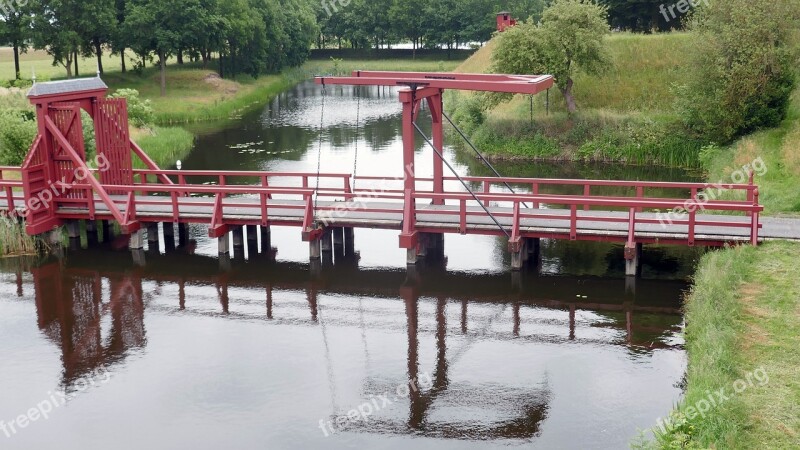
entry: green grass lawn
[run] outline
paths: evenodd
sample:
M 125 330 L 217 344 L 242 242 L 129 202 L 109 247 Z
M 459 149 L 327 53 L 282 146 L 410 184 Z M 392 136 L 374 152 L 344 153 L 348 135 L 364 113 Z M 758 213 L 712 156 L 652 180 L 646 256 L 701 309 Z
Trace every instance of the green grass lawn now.
M 703 258 L 696 276 L 695 286 L 686 303 L 686 337 L 689 362 L 686 393 L 672 420 L 674 427 L 664 427 L 668 432 L 657 430 L 658 441 L 644 446 L 671 449 L 723 448 L 728 449 L 781 449 L 800 448 L 800 300 L 800 279 L 796 275 L 796 265 L 800 255 L 800 243 L 774 242 L 758 248 L 743 246 L 710 253 Z M 708 408 L 709 391 L 716 401 L 721 388 L 728 399 Z M 697 408 L 705 410 L 703 415 L 696 413 Z
M 527 159 L 609 161 L 640 165 L 655 164 L 669 166 L 696 167 L 699 163 L 698 154 L 702 144 L 687 135 L 672 108 L 675 98 L 672 87 L 689 68 L 684 57 L 690 43 L 687 33 L 646 34 L 612 33 L 606 39 L 611 57 L 611 67 L 599 75 L 576 74 L 574 92 L 579 111 L 572 115 L 567 114 L 563 97 L 557 87 L 549 91 L 549 113 L 547 105 L 548 96 L 542 93 L 533 99 L 532 121 L 530 96 L 517 96 L 486 111 L 482 121 L 470 121 L 478 97 L 469 93 L 452 93 L 448 94 L 449 111 L 453 112 L 481 150 L 493 159 Z M 491 56 L 497 44 L 494 39 L 458 67 L 456 71 L 486 73 L 492 70 Z
M 800 88 L 793 95 L 788 118 L 778 127 L 758 132 L 744 138 L 729 147 L 718 149 L 708 156 L 709 181 L 716 183 L 721 180 L 731 182 L 730 174 L 757 159 L 762 159 L 768 172 L 763 176 L 755 179 L 756 183 L 759 187 L 761 203 L 765 206 L 765 213 L 771 215 L 795 215 L 800 213 L 800 158 Z

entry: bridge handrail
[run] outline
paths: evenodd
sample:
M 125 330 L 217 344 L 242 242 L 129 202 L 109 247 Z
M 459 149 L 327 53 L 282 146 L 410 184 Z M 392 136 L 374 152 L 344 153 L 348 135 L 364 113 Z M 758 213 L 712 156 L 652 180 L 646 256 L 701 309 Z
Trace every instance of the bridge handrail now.
M 496 178 L 498 177 L 466 176 L 462 180 L 469 182 L 496 185 L 513 184 L 531 186 L 573 186 L 641 188 L 648 189 L 676 189 L 689 190 L 696 189 L 700 191 L 711 189 L 717 189 L 743 191 L 753 191 L 759 187 L 754 184 L 719 183 L 683 182 L 653 182 L 645 181 L 582 179 L 527 178 L 510 177 Z M 374 176 L 355 176 L 354 181 L 386 181 L 403 182 L 402 178 Z M 426 177 L 419 177 L 414 180 L 420 182 L 431 183 L 435 179 Z M 457 177 L 443 177 L 444 181 L 458 181 Z

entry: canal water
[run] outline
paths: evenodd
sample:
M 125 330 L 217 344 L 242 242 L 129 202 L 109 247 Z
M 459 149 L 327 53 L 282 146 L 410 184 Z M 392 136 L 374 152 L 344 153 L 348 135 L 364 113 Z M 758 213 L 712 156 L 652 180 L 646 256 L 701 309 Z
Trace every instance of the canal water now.
M 432 449 L 495 448 L 586 449 L 626 448 L 641 430 L 652 427 L 679 399 L 686 360 L 683 348 L 681 303 L 700 251 L 671 247 L 645 248 L 642 279 L 626 282 L 621 246 L 601 243 L 542 241 L 541 262 L 512 275 L 505 241 L 496 237 L 446 236 L 444 257 L 408 271 L 394 231 L 356 230 L 353 247 L 312 268 L 297 229 L 272 228 L 272 251 L 259 254 L 255 246 L 226 262 L 216 257 L 217 245 L 202 227 L 192 227 L 188 246 L 148 250 L 144 262 L 111 247 L 71 248 L 62 259 L 10 259 L 0 261 L 0 338 L 5 348 L 0 373 L 0 448 L 131 449 L 427 448 Z M 221 131 L 197 126 L 197 148 L 182 164 L 183 169 L 316 171 L 319 159 L 322 171 L 392 176 L 402 175 L 399 104 L 394 88 L 328 88 L 323 104 L 321 88 L 309 83 L 297 86 Z M 667 180 L 695 180 L 691 174 L 660 168 L 623 168 L 600 165 L 512 163 L 497 166 L 508 176 Z M 460 174 L 485 175 L 489 172 L 463 153 L 447 147 L 445 155 Z M 419 141 L 417 175 L 431 174 L 433 154 Z

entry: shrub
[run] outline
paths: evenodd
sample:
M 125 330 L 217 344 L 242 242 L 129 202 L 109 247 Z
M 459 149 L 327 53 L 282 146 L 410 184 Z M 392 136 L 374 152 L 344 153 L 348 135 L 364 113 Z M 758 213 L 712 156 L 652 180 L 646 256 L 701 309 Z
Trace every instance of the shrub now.
M 12 110 L 0 110 L 0 164 L 18 166 L 22 163 L 31 145 L 37 134 L 38 130 L 35 120 L 32 119 L 28 111 Z
M 776 126 L 786 117 L 791 94 L 795 85 L 794 65 L 796 61 L 794 38 L 796 23 L 800 13 L 797 1 L 752 0 L 730 0 L 726 2 L 710 2 L 707 7 L 700 7 L 691 24 L 694 51 L 690 56 L 692 70 L 686 76 L 685 81 L 677 86 L 678 101 L 677 108 L 689 127 L 708 141 L 727 143 L 740 136 L 764 127 Z
M 150 100 L 142 100 L 138 91 L 134 89 L 120 89 L 108 97 L 115 98 L 123 98 L 127 99 L 129 120 L 132 125 L 138 128 L 146 127 L 155 123 L 155 113 Z

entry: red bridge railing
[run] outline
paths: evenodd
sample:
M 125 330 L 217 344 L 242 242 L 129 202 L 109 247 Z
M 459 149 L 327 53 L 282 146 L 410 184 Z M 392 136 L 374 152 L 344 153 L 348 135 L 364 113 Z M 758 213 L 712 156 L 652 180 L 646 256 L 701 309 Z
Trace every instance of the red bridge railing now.
M 449 217 L 434 229 L 417 231 L 489 234 L 510 234 L 512 250 L 526 233 L 521 224 L 530 219 L 564 222 L 566 230 L 561 237 L 574 240 L 579 238 L 581 223 L 606 224 L 627 223 L 628 243 L 634 242 L 638 225 L 656 224 L 685 227 L 687 239 L 675 239 L 693 246 L 697 242 L 697 227 L 749 229 L 751 243 L 758 244 L 761 207 L 755 183 L 711 185 L 701 183 L 473 177 L 463 177 L 467 182 L 480 187 L 476 194 L 478 201 L 494 208 L 491 214 L 504 219 L 505 232 L 487 227 L 470 227 L 470 218 L 486 216 L 472 195 L 460 189 L 438 193 L 420 188 L 413 192 L 405 192 L 393 185 L 403 179 L 384 177 L 353 177 L 349 174 L 322 174 L 308 173 L 244 171 L 240 172 L 156 170 L 134 170 L 138 183 L 126 186 L 114 185 L 107 188 L 119 194 L 110 199 L 123 212 L 126 223 L 154 221 L 153 216 L 138 211 L 141 207 L 156 206 L 167 212 L 173 221 L 209 223 L 212 237 L 224 234 L 228 225 L 260 224 L 265 227 L 271 223 L 269 210 L 301 210 L 304 238 L 315 238 L 317 219 L 331 219 L 336 213 L 355 211 L 376 214 L 403 214 L 403 229 L 416 231 L 418 214 Z M 85 211 L 86 201 L 82 199 L 58 198 L 53 207 L 69 209 L 58 216 L 67 219 L 94 218 L 98 215 L 95 202 L 89 202 L 89 211 Z M 0 198 L 18 200 L 15 194 L 23 182 L 5 178 L 21 169 L 1 167 L 0 172 Z M 726 200 L 710 199 L 710 190 L 732 191 L 745 200 Z M 733 220 L 725 216 L 700 215 L 701 212 L 744 213 L 750 217 L 749 221 Z M 684 209 L 686 213 L 665 218 L 642 213 L 646 211 L 674 211 Z M 231 217 L 224 209 L 256 210 L 245 217 Z M 568 187 L 582 192 L 574 195 L 550 193 L 559 187 Z M 188 206 L 207 209 L 202 218 L 185 211 Z M 90 193 L 92 188 L 89 184 L 76 184 L 74 188 Z M 257 197 L 260 201 L 237 201 L 235 197 Z M 506 184 L 525 191 L 513 194 L 508 191 Z M 433 179 L 419 178 L 418 184 L 432 183 Z M 456 177 L 447 177 L 448 185 L 455 185 Z M 441 208 L 429 208 L 428 203 L 441 204 Z M 615 195 L 601 195 L 602 190 L 611 191 Z M 318 204 L 314 199 L 329 200 Z M 209 198 L 188 200 L 198 196 Z M 668 195 L 654 198 L 653 194 Z M 623 217 L 618 211 L 627 211 Z

